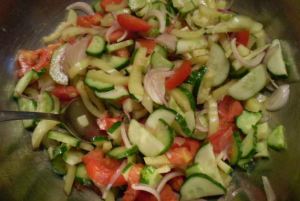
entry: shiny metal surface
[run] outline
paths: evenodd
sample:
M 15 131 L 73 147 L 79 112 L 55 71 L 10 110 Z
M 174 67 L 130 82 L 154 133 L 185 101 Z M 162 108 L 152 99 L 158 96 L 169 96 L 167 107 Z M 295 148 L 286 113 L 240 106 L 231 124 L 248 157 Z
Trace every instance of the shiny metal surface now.
M 32 201 L 42 201 L 89 200 L 87 196 L 75 190 L 72 193 L 68 198 L 63 191 L 63 182 L 61 177 L 56 175 L 51 169 L 50 164 L 41 151 L 32 151 L 30 141 L 30 133 L 23 129 L 21 121 L 15 122 L 0 123 L 0 130 L 0 201 L 17 201 L 21 200 Z M 14 71 L 14 57 L 19 49 L 34 49 L 44 46 L 40 39 L 51 32 L 65 16 L 64 8 L 73 1 L 69 0 L 1 0 L 0 5 L 0 94 L 0 109 L 11 110 L 17 110 L 17 106 L 11 97 L 16 79 Z M 231 188 L 238 188 L 242 186 L 249 194 L 241 193 L 233 200 L 248 200 L 265 201 L 266 198 L 260 176 L 264 175 L 268 177 L 274 189 L 279 201 L 295 201 L 300 200 L 300 110 L 298 98 L 300 94 L 300 84 L 296 81 L 300 78 L 294 67 L 289 82 L 293 82 L 291 86 L 291 99 L 287 106 L 281 111 L 272 115 L 274 124 L 283 124 L 286 128 L 288 150 L 279 153 L 271 151 L 270 160 L 260 160 L 252 170 L 248 172 L 238 171 L 234 173 L 234 181 Z M 298 24 L 300 20 L 300 0 L 236 0 L 234 9 L 264 23 L 270 36 L 283 39 L 286 56 L 292 64 L 300 69 L 300 28 Z

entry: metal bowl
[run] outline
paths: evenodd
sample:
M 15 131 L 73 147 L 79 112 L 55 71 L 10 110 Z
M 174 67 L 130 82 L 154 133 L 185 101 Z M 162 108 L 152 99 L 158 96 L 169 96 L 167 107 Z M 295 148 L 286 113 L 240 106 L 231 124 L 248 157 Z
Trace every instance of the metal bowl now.
M 272 115 L 272 123 L 277 124 L 283 124 L 286 128 L 286 137 L 288 150 L 280 152 L 271 151 L 270 160 L 259 160 L 255 166 L 249 172 L 235 171 L 233 175 L 234 178 L 228 194 L 233 190 L 242 187 L 246 191 L 239 194 L 234 200 L 249 200 L 262 201 L 266 200 L 261 178 L 262 174 L 268 177 L 279 200 L 283 201 L 300 200 L 300 134 L 300 111 L 299 100 L 300 90 L 299 77 L 296 66 L 300 67 L 300 53 L 299 49 L 300 39 L 300 27 L 298 23 L 300 19 L 300 0 L 237 0 L 233 9 L 239 12 L 250 16 L 264 24 L 269 35 L 274 38 L 279 38 L 283 40 L 283 46 L 286 57 L 292 65 L 290 79 L 286 82 L 291 83 L 291 97 L 287 106 L 282 110 Z M 6 201 L 33 200 L 54 201 L 73 200 L 89 200 L 89 196 L 76 190 L 75 189 L 68 198 L 63 191 L 63 179 L 52 171 L 50 164 L 41 151 L 32 151 L 31 144 L 31 134 L 24 130 L 21 121 L 0 123 L 0 200 Z M 16 81 L 14 58 L 19 49 L 35 49 L 45 46 L 41 41 L 42 37 L 49 34 L 64 18 L 66 14 L 65 10 L 66 6 L 75 1 L 67 0 L 0 0 L 0 7 L 0 77 L 0 109 L 18 110 L 17 104 L 11 97 Z

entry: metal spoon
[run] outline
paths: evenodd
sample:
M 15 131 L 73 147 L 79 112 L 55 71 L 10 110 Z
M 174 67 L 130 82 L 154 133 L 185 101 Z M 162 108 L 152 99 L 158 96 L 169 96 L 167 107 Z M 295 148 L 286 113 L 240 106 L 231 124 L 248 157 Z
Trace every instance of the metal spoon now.
M 92 132 L 99 128 L 98 127 L 96 121 L 96 117 L 89 112 L 86 108 L 81 98 L 75 98 L 69 103 L 61 114 L 44 113 L 34 112 L 7 111 L 0 111 L 0 122 L 16 120 L 33 119 L 39 119 L 52 120 L 57 121 L 62 123 L 73 136 L 81 140 L 86 141 L 86 137 Z M 90 125 L 83 127 L 79 124 L 77 118 L 83 115 L 85 115 Z

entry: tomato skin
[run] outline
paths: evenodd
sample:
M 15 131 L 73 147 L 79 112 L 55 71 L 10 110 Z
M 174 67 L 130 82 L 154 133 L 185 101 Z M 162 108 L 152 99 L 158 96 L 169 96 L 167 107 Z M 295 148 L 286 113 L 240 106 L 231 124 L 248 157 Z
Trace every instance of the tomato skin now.
M 106 11 L 107 11 L 106 8 L 106 6 L 111 5 L 117 5 L 123 2 L 121 1 L 123 0 L 102 0 L 100 4 L 103 10 Z
M 108 130 L 111 126 L 117 122 L 122 121 L 122 119 L 120 118 L 99 118 L 98 120 L 97 118 L 97 123 L 101 131 L 102 130 Z
M 79 93 L 76 87 L 72 86 L 67 86 L 57 85 L 55 89 L 54 89 L 52 93 L 61 100 L 64 101 L 70 101 L 75 98 L 79 96 Z
M 250 34 L 249 30 L 244 31 L 238 32 L 237 37 L 236 36 L 237 40 L 236 41 L 237 45 L 241 45 L 239 44 L 246 46 L 248 45 Z
M 151 28 L 152 30 L 152 26 L 145 21 L 139 18 L 133 16 L 129 14 L 121 14 L 117 16 L 117 20 L 121 27 L 127 30 L 135 32 L 145 32 L 150 30 Z
M 191 61 L 185 60 L 181 66 L 179 67 L 181 68 L 175 69 L 175 70 L 174 74 L 168 79 L 166 80 L 165 85 L 168 90 L 171 90 L 177 87 L 178 86 L 187 79 L 190 74 L 192 69 L 191 66 Z
M 185 180 L 184 176 L 180 176 L 173 178 L 168 182 L 172 188 L 174 190 L 179 192 Z
M 218 106 L 220 115 L 226 118 L 228 122 L 234 122 L 234 118 L 237 116 L 241 115 L 244 109 L 241 103 L 228 96 L 225 96 L 223 100 L 219 102 Z
M 156 42 L 154 40 L 142 39 L 137 39 L 136 42 L 140 43 L 141 47 L 143 47 L 147 48 L 147 54 L 150 55 L 152 54 L 156 46 Z
M 171 149 L 174 149 L 180 147 L 186 147 L 194 157 L 201 144 L 198 140 L 188 138 L 184 138 L 185 142 L 180 146 L 178 144 L 174 143 L 173 144 L 171 147 Z M 175 137 L 175 139 L 178 138 L 183 138 L 181 137 Z
M 116 56 L 124 58 L 129 58 L 130 57 L 130 53 L 128 49 L 126 47 L 115 51 L 114 54 Z
M 109 39 L 110 40 L 106 42 L 110 42 L 114 43 L 112 42 L 117 42 L 118 39 L 124 34 L 126 30 L 120 29 L 118 30 L 117 30 L 110 34 Z M 124 40 L 127 40 L 132 38 L 132 34 L 129 30 L 128 33 Z M 105 39 L 106 41 L 106 36 Z
M 160 194 L 161 198 L 161 201 L 178 201 L 178 199 L 175 194 L 172 190 L 172 189 L 167 183 L 162 190 Z M 137 201 L 157 201 L 157 199 L 151 194 L 144 191 L 138 196 Z
M 177 147 L 179 148 L 171 149 L 169 150 L 166 155 L 169 160 L 170 164 L 177 165 L 183 165 L 187 164 L 193 159 L 193 155 L 192 154 L 189 150 L 188 148 L 184 147 Z
M 85 27 L 90 28 L 93 26 L 100 26 L 101 24 L 101 20 L 103 17 L 104 16 L 100 13 L 95 13 L 97 14 L 84 16 L 79 16 L 77 19 L 77 26 L 81 27 Z
M 220 130 L 216 133 L 205 140 L 205 142 L 209 142 L 208 141 L 212 144 L 214 151 L 215 154 L 218 154 L 222 152 L 223 151 L 227 151 L 230 146 L 231 143 L 233 138 L 233 133 L 232 128 L 228 128 L 226 129 Z
M 86 165 L 87 174 L 95 184 L 103 186 L 107 186 L 109 183 L 111 179 L 119 167 L 121 163 L 117 160 L 108 158 L 104 158 L 99 161 L 93 160 L 89 161 Z M 123 176 L 124 175 L 120 175 L 116 181 L 114 182 L 113 187 L 125 185 L 127 184 L 127 182 Z
M 128 187 L 122 199 L 124 201 L 135 201 L 138 196 L 140 195 L 141 191 L 138 191 L 131 188 L 131 185 L 136 184 L 138 184 L 140 179 L 140 175 L 142 170 L 144 166 L 141 164 L 134 164 L 129 173 L 128 182 Z
M 82 161 L 86 164 L 87 164 L 91 161 L 95 161 L 100 163 L 103 158 L 104 158 L 104 154 L 101 148 L 97 148 L 94 150 L 89 152 L 85 155 L 82 157 Z

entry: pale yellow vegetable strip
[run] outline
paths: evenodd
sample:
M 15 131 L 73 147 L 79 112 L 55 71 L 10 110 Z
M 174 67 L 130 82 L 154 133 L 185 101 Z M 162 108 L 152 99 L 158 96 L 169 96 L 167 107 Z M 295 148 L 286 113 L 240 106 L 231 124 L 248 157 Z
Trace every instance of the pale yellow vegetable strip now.
M 59 39 L 59 38 L 61 35 L 63 30 L 70 26 L 72 24 L 68 22 L 63 22 L 61 23 L 60 24 L 51 35 L 43 37 L 43 41 L 46 43 L 52 43 L 58 39 Z
M 78 15 L 75 10 L 70 9 L 68 14 L 67 21 L 68 22 L 72 24 L 73 26 L 77 26 L 77 21 Z
M 206 30 L 202 29 L 195 31 L 184 31 L 175 29 L 174 28 L 171 32 L 172 35 L 178 37 L 178 38 L 191 39 L 196 39 L 202 37 L 205 32 L 205 31 Z
M 114 75 L 122 75 L 121 73 L 114 68 L 110 66 L 110 64 L 100 59 L 94 58 L 93 57 L 90 61 L 90 66 L 99 68 L 100 69 L 109 74 Z
M 129 81 L 129 77 L 122 76 L 116 75 L 109 75 L 102 71 L 92 70 L 91 69 L 92 73 L 90 73 L 90 78 L 94 79 L 107 83 L 115 85 L 128 85 Z
M 208 101 L 208 111 L 209 129 L 209 136 L 213 135 L 214 134 L 218 131 L 219 127 L 219 121 L 218 110 L 218 106 L 217 102 L 214 98 L 210 97 L 209 97 L 207 101 Z
M 87 58 L 83 58 L 80 62 L 77 62 L 74 66 L 69 69 L 69 75 L 71 79 L 72 79 L 81 72 L 85 70 L 90 64 L 90 59 L 89 57 L 85 57 Z
M 220 87 L 213 91 L 212 94 L 213 98 L 218 101 L 223 100 L 224 97 L 228 94 L 228 90 L 231 86 L 237 82 L 237 80 L 231 80 L 231 81 Z
M 93 104 L 89 98 L 84 85 L 83 81 L 79 81 L 76 86 L 77 89 L 79 93 L 80 94 L 85 106 L 86 106 L 86 107 L 94 116 L 99 117 L 103 117 L 107 114 L 106 113 L 100 112 Z
M 40 121 L 32 134 L 32 143 L 33 149 L 35 149 L 39 148 L 41 142 L 45 134 L 47 134 L 49 130 L 55 127 L 60 122 L 49 120 L 44 120 Z
M 132 99 L 126 99 L 123 103 L 123 107 L 124 111 L 129 112 L 129 113 L 133 111 L 134 104 L 134 100 Z
M 68 41 L 71 38 L 79 35 L 90 34 L 95 35 L 99 33 L 100 32 L 96 30 L 91 28 L 79 27 L 69 27 L 65 29 L 62 32 L 61 37 L 64 41 Z
M 132 118 L 137 120 L 140 119 L 148 114 L 148 111 L 145 109 L 141 109 L 143 110 L 135 111 L 133 112 L 132 117 Z
M 211 90 L 212 85 L 214 77 L 214 73 L 208 70 L 205 75 L 202 81 L 198 92 L 197 99 L 197 104 L 202 104 L 206 101 Z
M 76 173 L 76 165 L 71 165 L 67 164 L 67 168 L 68 170 L 65 180 L 64 190 L 68 196 L 71 192 L 72 188 Z
M 189 101 L 185 94 L 183 94 L 183 92 L 179 89 L 174 89 L 170 91 L 171 96 L 175 99 L 176 102 L 184 111 L 185 112 L 191 111 L 192 109 Z
M 149 96 L 145 91 L 141 104 L 142 102 L 142 104 L 149 113 L 152 113 L 153 111 L 153 103 L 152 98 L 151 100 Z
M 124 0 L 119 4 L 110 4 L 105 7 L 105 10 L 108 12 L 119 10 L 120 10 L 127 7 L 128 5 L 128 0 Z
M 107 112 L 106 111 L 105 107 L 102 101 L 97 97 L 95 95 L 93 90 L 87 87 L 85 88 L 89 98 L 92 102 L 97 108 L 101 113 Z
M 115 201 L 115 197 L 113 193 L 110 191 L 109 191 L 105 200 L 106 201 Z M 106 188 L 107 187 L 99 187 L 102 193 L 103 194 Z
M 142 101 L 143 96 L 145 92 L 142 84 L 143 74 L 142 76 L 143 65 L 140 65 L 140 62 L 145 59 L 147 50 L 146 48 L 140 48 L 136 54 L 135 59 L 131 73 L 129 79 L 128 88 L 129 86 L 129 91 L 139 102 Z
M 54 106 L 53 113 L 58 114 L 60 111 L 60 101 L 56 96 L 52 95 L 53 100 L 54 102 Z

